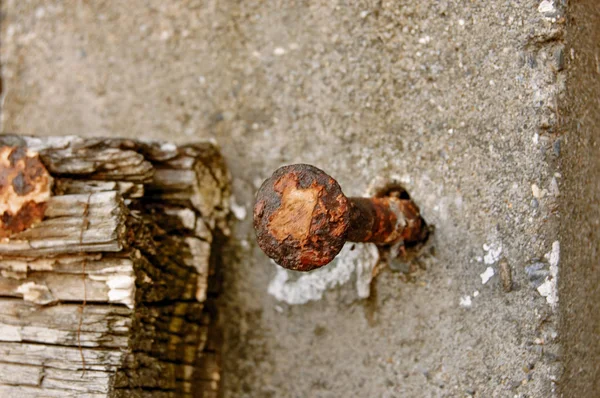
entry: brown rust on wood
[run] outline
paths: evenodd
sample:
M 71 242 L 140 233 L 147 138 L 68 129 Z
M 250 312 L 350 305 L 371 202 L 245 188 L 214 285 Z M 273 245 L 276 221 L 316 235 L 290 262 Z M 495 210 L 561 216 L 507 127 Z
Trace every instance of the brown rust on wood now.
M 41 161 L 38 154 L 21 147 L 1 146 L 0 151 L 0 238 L 5 238 L 29 228 L 42 220 L 46 209 L 46 203 L 51 195 L 52 178 Z

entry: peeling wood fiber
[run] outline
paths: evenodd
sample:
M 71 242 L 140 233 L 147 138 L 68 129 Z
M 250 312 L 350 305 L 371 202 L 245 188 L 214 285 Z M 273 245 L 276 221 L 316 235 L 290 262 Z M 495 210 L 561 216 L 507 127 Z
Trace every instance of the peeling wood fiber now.
M 218 397 L 220 382 L 220 353 L 211 299 L 219 264 L 214 260 L 218 236 L 226 235 L 229 197 L 229 176 L 219 151 L 211 144 L 176 146 L 172 144 L 118 139 L 84 139 L 77 137 L 28 137 L 0 135 L 0 167 L 11 167 L 10 153 L 23 154 L 19 159 L 36 159 L 47 171 L 48 192 L 44 195 L 44 216 L 25 228 L 10 230 L 0 241 L 0 396 L 37 397 Z M 16 188 L 5 189 L 13 194 Z

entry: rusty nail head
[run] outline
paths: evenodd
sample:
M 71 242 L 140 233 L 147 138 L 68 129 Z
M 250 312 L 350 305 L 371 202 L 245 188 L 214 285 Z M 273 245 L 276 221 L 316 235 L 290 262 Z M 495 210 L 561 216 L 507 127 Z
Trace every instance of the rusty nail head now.
M 5 238 L 29 228 L 42 220 L 47 206 L 47 202 L 51 195 L 52 178 L 41 161 L 38 154 L 21 147 L 1 146 L 0 151 L 0 238 Z
M 307 271 L 323 266 L 331 262 L 340 251 L 346 241 L 371 242 L 381 245 L 392 245 L 404 241 L 415 241 L 424 238 L 426 225 L 420 216 L 418 208 L 412 201 L 393 197 L 371 198 L 347 198 L 343 193 L 338 183 L 323 171 L 311 165 L 299 164 L 279 168 L 269 179 L 264 182 L 258 192 L 254 212 L 254 223 L 258 244 L 265 253 L 283 267 L 294 270 Z

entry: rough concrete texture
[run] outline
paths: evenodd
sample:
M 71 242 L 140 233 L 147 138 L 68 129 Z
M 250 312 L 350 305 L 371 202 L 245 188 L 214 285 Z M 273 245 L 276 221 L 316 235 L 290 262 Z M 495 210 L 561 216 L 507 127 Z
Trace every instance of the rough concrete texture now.
M 600 300 L 600 271 L 599 266 L 600 244 L 600 96 L 600 3 L 595 0 L 580 0 L 572 3 L 569 14 L 568 33 L 567 37 L 573 56 L 568 58 L 568 89 L 564 107 L 566 117 L 564 155 L 562 162 L 564 180 L 569 182 L 561 201 L 561 240 L 564 244 L 559 288 L 561 300 L 561 335 L 565 371 L 562 379 L 561 390 L 565 397 L 596 397 L 600 388 L 600 314 L 597 307 Z
M 112 1 L 78 2 L 5 0 L 2 6 L 2 73 L 3 79 L 2 131 L 26 134 L 65 134 L 127 136 L 186 141 L 213 137 L 222 147 L 233 175 L 239 222 L 225 256 L 225 291 L 221 301 L 225 332 L 224 397 L 550 397 L 562 372 L 556 309 L 551 304 L 556 287 L 550 269 L 559 259 L 557 198 L 563 184 L 557 160 L 560 154 L 558 104 L 564 88 L 563 20 L 558 1 L 521 0 L 323 1 Z M 294 307 L 278 301 L 266 291 L 276 269 L 256 246 L 249 216 L 256 187 L 280 165 L 298 162 L 314 164 L 337 178 L 347 195 L 361 195 L 374 178 L 397 176 L 404 184 L 428 221 L 436 226 L 435 254 L 423 260 L 428 269 L 409 279 L 385 269 L 374 281 L 370 299 L 358 300 L 350 284 L 325 293 L 323 299 Z M 501 260 L 512 269 L 513 290 L 506 294 L 499 277 Z

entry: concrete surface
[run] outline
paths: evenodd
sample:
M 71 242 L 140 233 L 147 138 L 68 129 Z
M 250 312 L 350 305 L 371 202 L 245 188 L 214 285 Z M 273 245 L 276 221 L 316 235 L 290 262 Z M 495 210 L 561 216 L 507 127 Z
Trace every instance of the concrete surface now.
M 77 134 L 89 136 L 130 136 L 183 141 L 212 138 L 221 145 L 233 175 L 238 223 L 225 255 L 225 290 L 220 303 L 225 334 L 224 397 L 552 397 L 562 370 L 554 273 L 561 267 L 558 204 L 565 178 L 559 167 L 561 139 L 559 103 L 564 93 L 565 63 L 563 3 L 533 0 L 314 1 L 115 1 L 75 2 L 6 0 L 2 2 L 1 64 L 3 81 L 2 131 L 26 134 Z M 435 229 L 435 253 L 423 260 L 428 269 L 409 278 L 385 269 L 373 282 L 370 299 L 358 300 L 350 284 L 326 292 L 321 300 L 293 306 L 278 301 L 266 291 L 277 270 L 255 246 L 249 215 L 257 185 L 281 164 L 310 162 L 336 177 L 347 195 L 360 195 L 376 177 L 399 177 Z M 512 269 L 513 292 L 504 293 L 499 275 L 502 260 Z
M 565 370 L 560 388 L 566 397 L 596 397 L 600 388 L 600 314 L 597 307 L 600 300 L 600 270 L 599 266 L 600 244 L 600 66 L 600 4 L 595 0 L 574 1 L 569 12 L 568 44 L 573 50 L 573 58 L 569 57 L 568 71 L 567 97 L 564 104 L 566 138 L 562 163 L 564 179 L 569 182 L 561 204 L 561 242 L 564 242 L 559 288 L 561 300 L 561 342 L 563 346 Z

